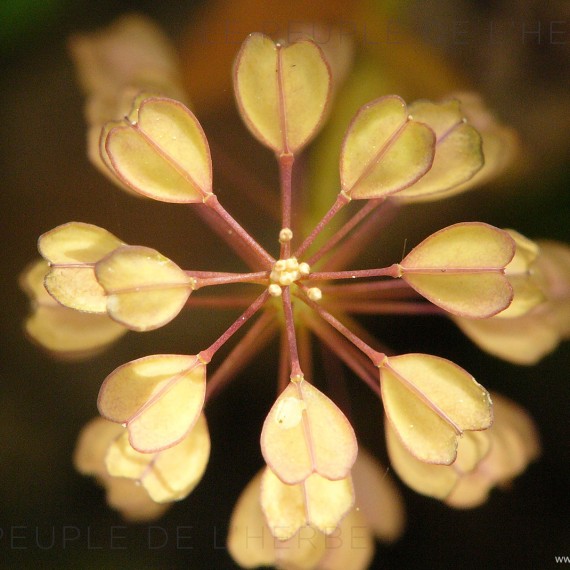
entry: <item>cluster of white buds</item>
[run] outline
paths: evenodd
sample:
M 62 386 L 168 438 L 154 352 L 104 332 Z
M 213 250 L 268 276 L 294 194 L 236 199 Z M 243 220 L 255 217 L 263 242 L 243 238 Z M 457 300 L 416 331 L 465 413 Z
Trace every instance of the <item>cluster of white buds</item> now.
M 299 263 L 295 256 L 287 259 L 280 259 L 276 261 L 270 274 L 271 284 L 268 289 L 270 294 L 273 296 L 280 296 L 282 292 L 281 286 L 289 286 L 301 278 L 310 274 L 310 266 L 304 262 Z

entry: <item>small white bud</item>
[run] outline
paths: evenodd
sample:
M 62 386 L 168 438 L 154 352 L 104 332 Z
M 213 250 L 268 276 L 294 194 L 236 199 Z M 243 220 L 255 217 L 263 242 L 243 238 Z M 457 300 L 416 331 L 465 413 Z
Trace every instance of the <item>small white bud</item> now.
M 272 297 L 277 297 L 281 296 L 282 292 L 281 288 L 278 284 L 274 283 L 268 286 L 268 292 Z
M 301 275 L 306 276 L 310 274 L 310 267 L 308 263 L 304 262 L 303 262 L 299 264 L 299 271 Z
M 295 275 L 290 272 L 283 272 L 278 282 L 282 285 L 286 286 L 290 285 L 295 281 L 294 276 Z
M 322 292 L 319 288 L 315 287 L 314 287 L 307 289 L 307 295 L 311 301 L 318 301 L 322 299 Z
M 289 228 L 283 228 L 279 233 L 279 242 L 282 243 L 290 242 L 291 241 L 293 237 L 293 233 L 291 229 Z
M 297 270 L 298 268 L 298 262 L 296 258 L 292 257 L 286 260 L 286 266 L 288 270 Z

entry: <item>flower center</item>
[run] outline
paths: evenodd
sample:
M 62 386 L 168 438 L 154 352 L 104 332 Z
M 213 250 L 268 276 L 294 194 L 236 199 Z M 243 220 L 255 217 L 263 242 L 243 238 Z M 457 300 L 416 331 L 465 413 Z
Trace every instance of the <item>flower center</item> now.
M 277 260 L 274 264 L 270 276 L 269 293 L 273 296 L 280 296 L 282 292 L 281 287 L 291 285 L 303 277 L 308 276 L 310 272 L 310 266 L 305 262 L 299 263 L 295 256 L 290 258 Z
M 310 272 L 310 268 L 308 264 L 304 262 L 299 263 L 295 257 L 291 257 L 287 259 L 280 259 L 275 262 L 270 277 L 271 282 L 283 286 L 287 286 L 292 284 L 303 276 L 307 276 Z

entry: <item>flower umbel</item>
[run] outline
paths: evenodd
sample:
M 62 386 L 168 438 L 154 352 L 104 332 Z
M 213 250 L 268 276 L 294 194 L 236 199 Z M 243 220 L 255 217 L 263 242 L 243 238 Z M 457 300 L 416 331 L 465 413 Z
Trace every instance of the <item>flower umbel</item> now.
M 488 179 L 499 160 L 485 142 L 491 135 L 477 130 L 466 117 L 474 110 L 455 97 L 442 102 L 418 101 L 408 106 L 398 95 L 383 96 L 361 108 L 348 127 L 340 151 L 340 186 L 336 200 L 308 235 L 300 235 L 293 205 L 299 189 L 294 175 L 297 158 L 318 131 L 332 105 L 331 71 L 322 51 L 310 38 L 285 46 L 261 34 L 251 34 L 239 51 L 232 76 L 239 111 L 252 135 L 275 153 L 280 174 L 281 221 L 274 252 L 263 247 L 222 205 L 215 192 L 209 142 L 197 118 L 183 102 L 170 97 L 181 89 L 171 68 L 149 70 L 149 76 L 114 77 L 115 98 L 109 86 L 91 85 L 90 106 L 99 110 L 90 125 L 100 127 L 99 160 L 123 188 L 150 199 L 195 207 L 251 269 L 244 273 L 185 270 L 155 250 L 143 245 L 129 245 L 102 228 L 75 221 L 41 235 L 38 248 L 45 261 L 28 271 L 23 281 L 37 305 L 27 330 L 42 345 L 60 326 L 93 327 L 93 339 L 84 345 L 50 340 L 49 350 L 79 356 L 103 347 L 126 330 L 147 331 L 166 325 L 184 309 L 193 305 L 242 307 L 243 313 L 211 345 L 196 347 L 195 355 L 154 354 L 121 365 L 104 380 L 97 403 L 102 418 L 82 437 L 75 460 L 80 470 L 97 476 L 112 493 L 115 476 L 139 482 L 154 502 L 167 503 L 185 498 L 200 481 L 211 449 L 203 408 L 274 336 L 281 335 L 277 399 L 267 414 L 259 440 L 266 466 L 247 488 L 236 509 L 229 544 L 235 559 L 246 566 L 274 563 L 283 567 L 317 568 L 350 560 L 353 568 L 367 567 L 374 533 L 390 541 L 400 532 L 403 518 L 398 500 L 393 498 L 394 528 L 381 530 L 365 501 L 382 495 L 370 457 L 359 446 L 351 422 L 336 403 L 315 386 L 311 341 L 318 338 L 334 359 L 344 362 L 383 402 L 389 453 L 401 478 L 418 491 L 464 507 L 482 501 L 489 487 L 515 475 L 538 454 L 538 442 L 529 453 L 519 452 L 517 470 L 501 469 L 501 454 L 514 453 L 504 423 L 494 428 L 491 395 L 466 371 L 443 357 L 414 353 L 396 355 L 370 337 L 350 315 L 359 313 L 448 314 L 484 347 L 478 325 L 507 327 L 506 322 L 546 315 L 555 296 L 547 282 L 547 266 L 530 282 L 531 268 L 540 263 L 534 244 L 519 234 L 478 222 L 457 223 L 428 236 L 403 258 L 383 268 L 345 270 L 366 245 L 362 237 L 393 205 L 442 198 L 468 189 L 478 177 Z M 342 525 L 358 525 L 364 518 L 373 530 L 365 536 L 369 548 L 356 559 L 350 552 L 326 550 Z M 284 544 L 312 544 L 311 548 L 264 549 L 252 553 L 241 547 L 240 525 L 257 524 Z M 132 506 L 127 500 L 119 506 L 130 519 L 158 515 L 135 488 Z M 198 291 L 242 282 L 257 290 L 255 300 L 242 294 L 212 295 Z M 248 328 L 222 362 L 216 362 L 219 350 L 243 327 Z M 348 204 L 355 201 L 363 205 L 340 222 Z M 309 530 L 316 541 L 296 540 Z M 494 475 L 484 478 L 490 466 L 498 466 Z M 123 108 L 128 93 L 132 107 Z

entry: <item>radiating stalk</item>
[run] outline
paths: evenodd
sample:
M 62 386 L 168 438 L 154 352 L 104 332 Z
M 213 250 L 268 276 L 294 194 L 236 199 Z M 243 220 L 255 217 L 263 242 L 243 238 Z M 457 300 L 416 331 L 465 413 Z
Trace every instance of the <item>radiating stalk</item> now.
M 279 163 L 281 195 L 282 217 L 282 229 L 286 230 L 291 229 L 292 223 L 291 217 L 292 199 L 292 170 L 294 159 L 293 154 L 283 154 L 278 157 Z M 280 259 L 285 259 L 289 258 L 291 254 L 291 245 L 290 240 L 282 240 L 281 245 Z
M 373 211 L 383 204 L 386 201 L 383 199 L 379 199 L 375 200 L 370 200 L 353 216 L 312 256 L 307 261 L 308 265 L 313 265 L 332 249 L 349 233 L 363 220 Z
M 266 266 L 271 266 L 275 261 L 275 259 L 265 251 L 265 250 L 223 207 L 216 196 L 212 194 L 206 199 L 204 203 L 223 219 L 232 230 L 251 250 L 258 259 L 260 263 Z
M 340 192 L 335 202 L 328 212 L 324 216 L 309 235 L 303 242 L 299 248 L 295 251 L 294 256 L 298 258 L 310 247 L 316 238 L 337 214 L 340 210 L 350 202 L 350 198 Z
M 209 347 L 205 350 L 200 352 L 200 358 L 206 363 L 210 362 L 217 351 L 256 313 L 265 303 L 269 299 L 269 294 L 266 289 L 220 337 Z
M 306 294 L 306 287 L 300 285 L 299 287 L 301 290 L 299 298 L 318 313 L 321 317 L 331 325 L 369 358 L 375 366 L 380 366 L 385 359 L 386 355 L 375 350 L 353 333 L 336 318 L 317 303 L 310 300 Z
M 303 375 L 299 360 L 295 329 L 295 325 L 291 300 L 290 287 L 284 287 L 282 295 L 282 299 L 285 318 L 285 324 L 289 348 L 289 352 L 291 368 L 291 377 L 299 377 Z
M 269 342 L 273 337 L 277 328 L 273 311 L 265 311 L 251 327 L 239 342 L 225 358 L 220 365 L 210 377 L 207 383 L 206 390 L 206 401 L 208 401 L 214 396 L 246 366 Z
M 385 277 L 391 277 L 396 278 L 400 277 L 401 270 L 398 264 L 394 264 L 388 267 L 375 269 L 331 272 L 313 272 L 303 280 L 305 281 L 324 280 L 353 279 L 362 278 Z

